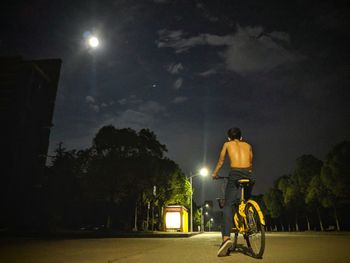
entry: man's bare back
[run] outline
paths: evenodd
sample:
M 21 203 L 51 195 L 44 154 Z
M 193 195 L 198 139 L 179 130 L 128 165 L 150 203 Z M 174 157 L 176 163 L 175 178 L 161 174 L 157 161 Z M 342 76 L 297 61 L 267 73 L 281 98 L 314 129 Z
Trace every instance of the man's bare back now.
M 223 164 L 225 159 L 226 153 L 228 153 L 231 168 L 236 169 L 234 168 L 245 169 L 252 169 L 252 164 L 253 156 L 252 149 L 251 145 L 245 142 L 236 139 L 228 141 L 224 144 L 220 154 L 219 160 L 215 169 L 213 173 L 213 176 L 217 176 L 218 171 L 219 171 Z

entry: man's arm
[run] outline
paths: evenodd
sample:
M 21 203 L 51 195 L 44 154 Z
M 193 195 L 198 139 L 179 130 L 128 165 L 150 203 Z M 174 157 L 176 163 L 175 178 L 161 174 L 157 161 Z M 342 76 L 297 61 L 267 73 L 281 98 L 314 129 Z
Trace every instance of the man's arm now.
M 250 146 L 250 161 L 251 165 L 253 161 L 253 153 L 251 145 Z
M 224 162 L 227 149 L 227 144 L 225 143 L 222 148 L 219 158 L 218 162 L 214 171 L 212 175 L 213 178 L 217 177 L 217 174 L 220 169 L 222 166 Z

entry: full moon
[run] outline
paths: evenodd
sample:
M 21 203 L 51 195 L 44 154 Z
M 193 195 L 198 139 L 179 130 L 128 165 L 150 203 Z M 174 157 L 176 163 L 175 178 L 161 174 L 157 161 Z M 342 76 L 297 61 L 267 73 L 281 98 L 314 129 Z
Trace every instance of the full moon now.
M 99 44 L 99 41 L 97 37 L 93 36 L 91 36 L 88 40 L 88 42 L 89 46 L 93 48 L 97 48 Z

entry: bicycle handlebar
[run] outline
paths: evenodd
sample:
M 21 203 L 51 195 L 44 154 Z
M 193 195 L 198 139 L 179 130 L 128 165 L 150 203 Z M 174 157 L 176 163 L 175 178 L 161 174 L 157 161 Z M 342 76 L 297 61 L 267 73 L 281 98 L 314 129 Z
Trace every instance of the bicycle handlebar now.
M 217 176 L 212 178 L 215 180 L 222 179 L 226 179 L 230 177 L 226 176 L 223 176 L 217 175 Z

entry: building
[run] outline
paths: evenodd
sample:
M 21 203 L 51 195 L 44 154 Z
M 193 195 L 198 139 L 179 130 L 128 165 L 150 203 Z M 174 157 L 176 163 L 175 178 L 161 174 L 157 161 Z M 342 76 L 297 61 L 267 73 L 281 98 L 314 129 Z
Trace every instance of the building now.
M 61 65 L 61 59 L 33 60 L 24 60 L 20 57 L 2 57 L 0 60 L 0 119 L 1 123 L 0 136 L 0 143 L 1 149 L 0 158 L 1 162 L 0 171 L 1 180 L 3 187 L 0 196 L 3 203 L 8 211 L 7 215 L 12 215 L 11 222 L 19 218 L 19 211 L 18 206 L 25 206 L 26 203 L 32 204 L 35 197 L 41 186 L 44 173 L 49 143 L 49 138 L 53 115 Z M 25 207 L 24 211 L 30 209 L 35 209 L 32 207 Z

